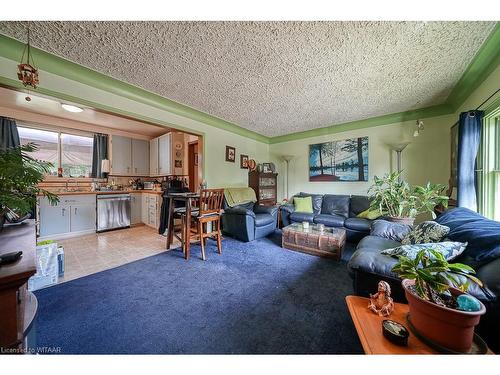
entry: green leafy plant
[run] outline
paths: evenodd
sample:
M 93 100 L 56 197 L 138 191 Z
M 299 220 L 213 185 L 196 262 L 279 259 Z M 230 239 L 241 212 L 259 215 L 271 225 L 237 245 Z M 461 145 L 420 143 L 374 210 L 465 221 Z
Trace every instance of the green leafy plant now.
M 403 180 L 400 181 L 401 172 L 393 172 L 381 178 L 374 176 L 374 183 L 368 191 L 371 196 L 371 209 L 377 209 L 385 215 L 392 217 L 403 218 L 401 217 L 414 218 L 421 213 L 430 212 L 435 219 L 434 206 L 441 205 L 447 207 L 449 198 L 442 194 L 446 186 L 439 184 L 433 184 L 429 182 L 424 186 L 412 186 L 407 182 Z
M 401 278 L 415 280 L 415 290 L 418 296 L 426 300 L 437 303 L 435 296 L 446 294 L 452 286 L 464 292 L 468 289 L 470 282 L 474 282 L 482 288 L 483 284 L 475 275 L 474 269 L 467 265 L 459 263 L 448 263 L 444 256 L 439 252 L 431 248 L 420 250 L 414 260 L 404 256 L 398 256 L 399 262 L 391 269 L 394 273 L 398 274 Z
M 19 215 L 23 215 L 31 211 L 32 207 L 36 205 L 36 196 L 41 195 L 46 196 L 51 204 L 57 203 L 59 199 L 56 195 L 40 188 L 37 184 L 42 181 L 52 166 L 53 164 L 35 159 L 28 154 L 37 150 L 37 145 L 32 142 L 27 144 L 5 150 L 0 150 L 0 215 L 10 212 Z

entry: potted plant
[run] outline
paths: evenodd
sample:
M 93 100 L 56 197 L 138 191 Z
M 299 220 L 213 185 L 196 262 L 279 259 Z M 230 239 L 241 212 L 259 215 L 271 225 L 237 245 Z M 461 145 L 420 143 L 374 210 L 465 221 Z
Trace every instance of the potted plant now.
M 472 281 L 482 287 L 481 281 L 474 276 L 475 271 L 469 266 L 459 263 L 448 263 L 443 255 L 439 252 L 430 248 L 419 251 L 414 260 L 404 256 L 399 256 L 399 262 L 391 269 L 403 279 L 402 283 L 408 303 L 411 323 L 417 332 L 426 338 L 440 346 L 456 352 L 466 353 L 470 350 L 474 334 L 474 328 L 479 322 L 480 316 L 486 312 L 485 306 L 479 301 L 465 292 Z
M 32 143 L 4 150 L 0 150 L 0 231 L 3 226 L 7 214 L 13 220 L 29 213 L 36 204 L 36 196 L 41 195 L 46 196 L 50 203 L 54 204 L 58 202 L 58 197 L 54 194 L 40 188 L 37 184 L 42 181 L 52 165 L 51 163 L 37 160 L 28 154 L 37 150 L 36 144 Z
M 433 184 L 429 182 L 424 186 L 412 186 L 407 182 L 401 179 L 401 172 L 393 172 L 381 178 L 374 176 L 374 183 L 368 191 L 371 196 L 371 200 L 370 209 L 377 210 L 389 220 L 406 224 L 413 225 L 416 216 L 421 213 L 428 212 L 435 218 L 434 207 L 440 205 L 447 207 L 448 201 L 448 197 L 442 193 L 446 187 L 440 184 Z

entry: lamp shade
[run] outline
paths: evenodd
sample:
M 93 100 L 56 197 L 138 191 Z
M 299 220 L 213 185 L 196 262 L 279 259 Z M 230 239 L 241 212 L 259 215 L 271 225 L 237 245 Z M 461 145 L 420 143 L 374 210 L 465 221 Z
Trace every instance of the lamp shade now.
M 103 159 L 101 162 L 101 173 L 109 173 L 110 171 L 110 161 L 107 159 Z

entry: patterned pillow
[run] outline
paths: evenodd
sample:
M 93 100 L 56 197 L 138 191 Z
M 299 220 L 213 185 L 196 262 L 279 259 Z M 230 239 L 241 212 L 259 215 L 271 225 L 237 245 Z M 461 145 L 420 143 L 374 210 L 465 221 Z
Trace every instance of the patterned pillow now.
M 395 257 L 402 255 L 407 257 L 411 259 L 415 259 L 419 251 L 423 249 L 433 249 L 441 253 L 445 257 L 447 261 L 451 261 L 463 253 L 467 246 L 467 242 L 464 243 L 460 242 L 441 242 L 437 243 L 426 243 L 418 244 L 402 245 L 398 247 L 384 250 L 381 253 L 385 255 L 389 255 Z
M 426 221 L 419 224 L 412 229 L 401 241 L 403 245 L 412 244 L 416 244 L 438 242 L 442 241 L 450 231 L 449 227 L 439 224 L 434 221 Z

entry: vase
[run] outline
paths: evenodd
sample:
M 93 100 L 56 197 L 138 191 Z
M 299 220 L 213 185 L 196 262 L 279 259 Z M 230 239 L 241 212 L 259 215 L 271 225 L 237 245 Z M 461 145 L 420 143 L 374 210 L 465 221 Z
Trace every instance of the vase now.
M 393 222 L 408 225 L 413 226 L 415 219 L 416 218 L 406 217 L 387 217 L 387 220 Z

